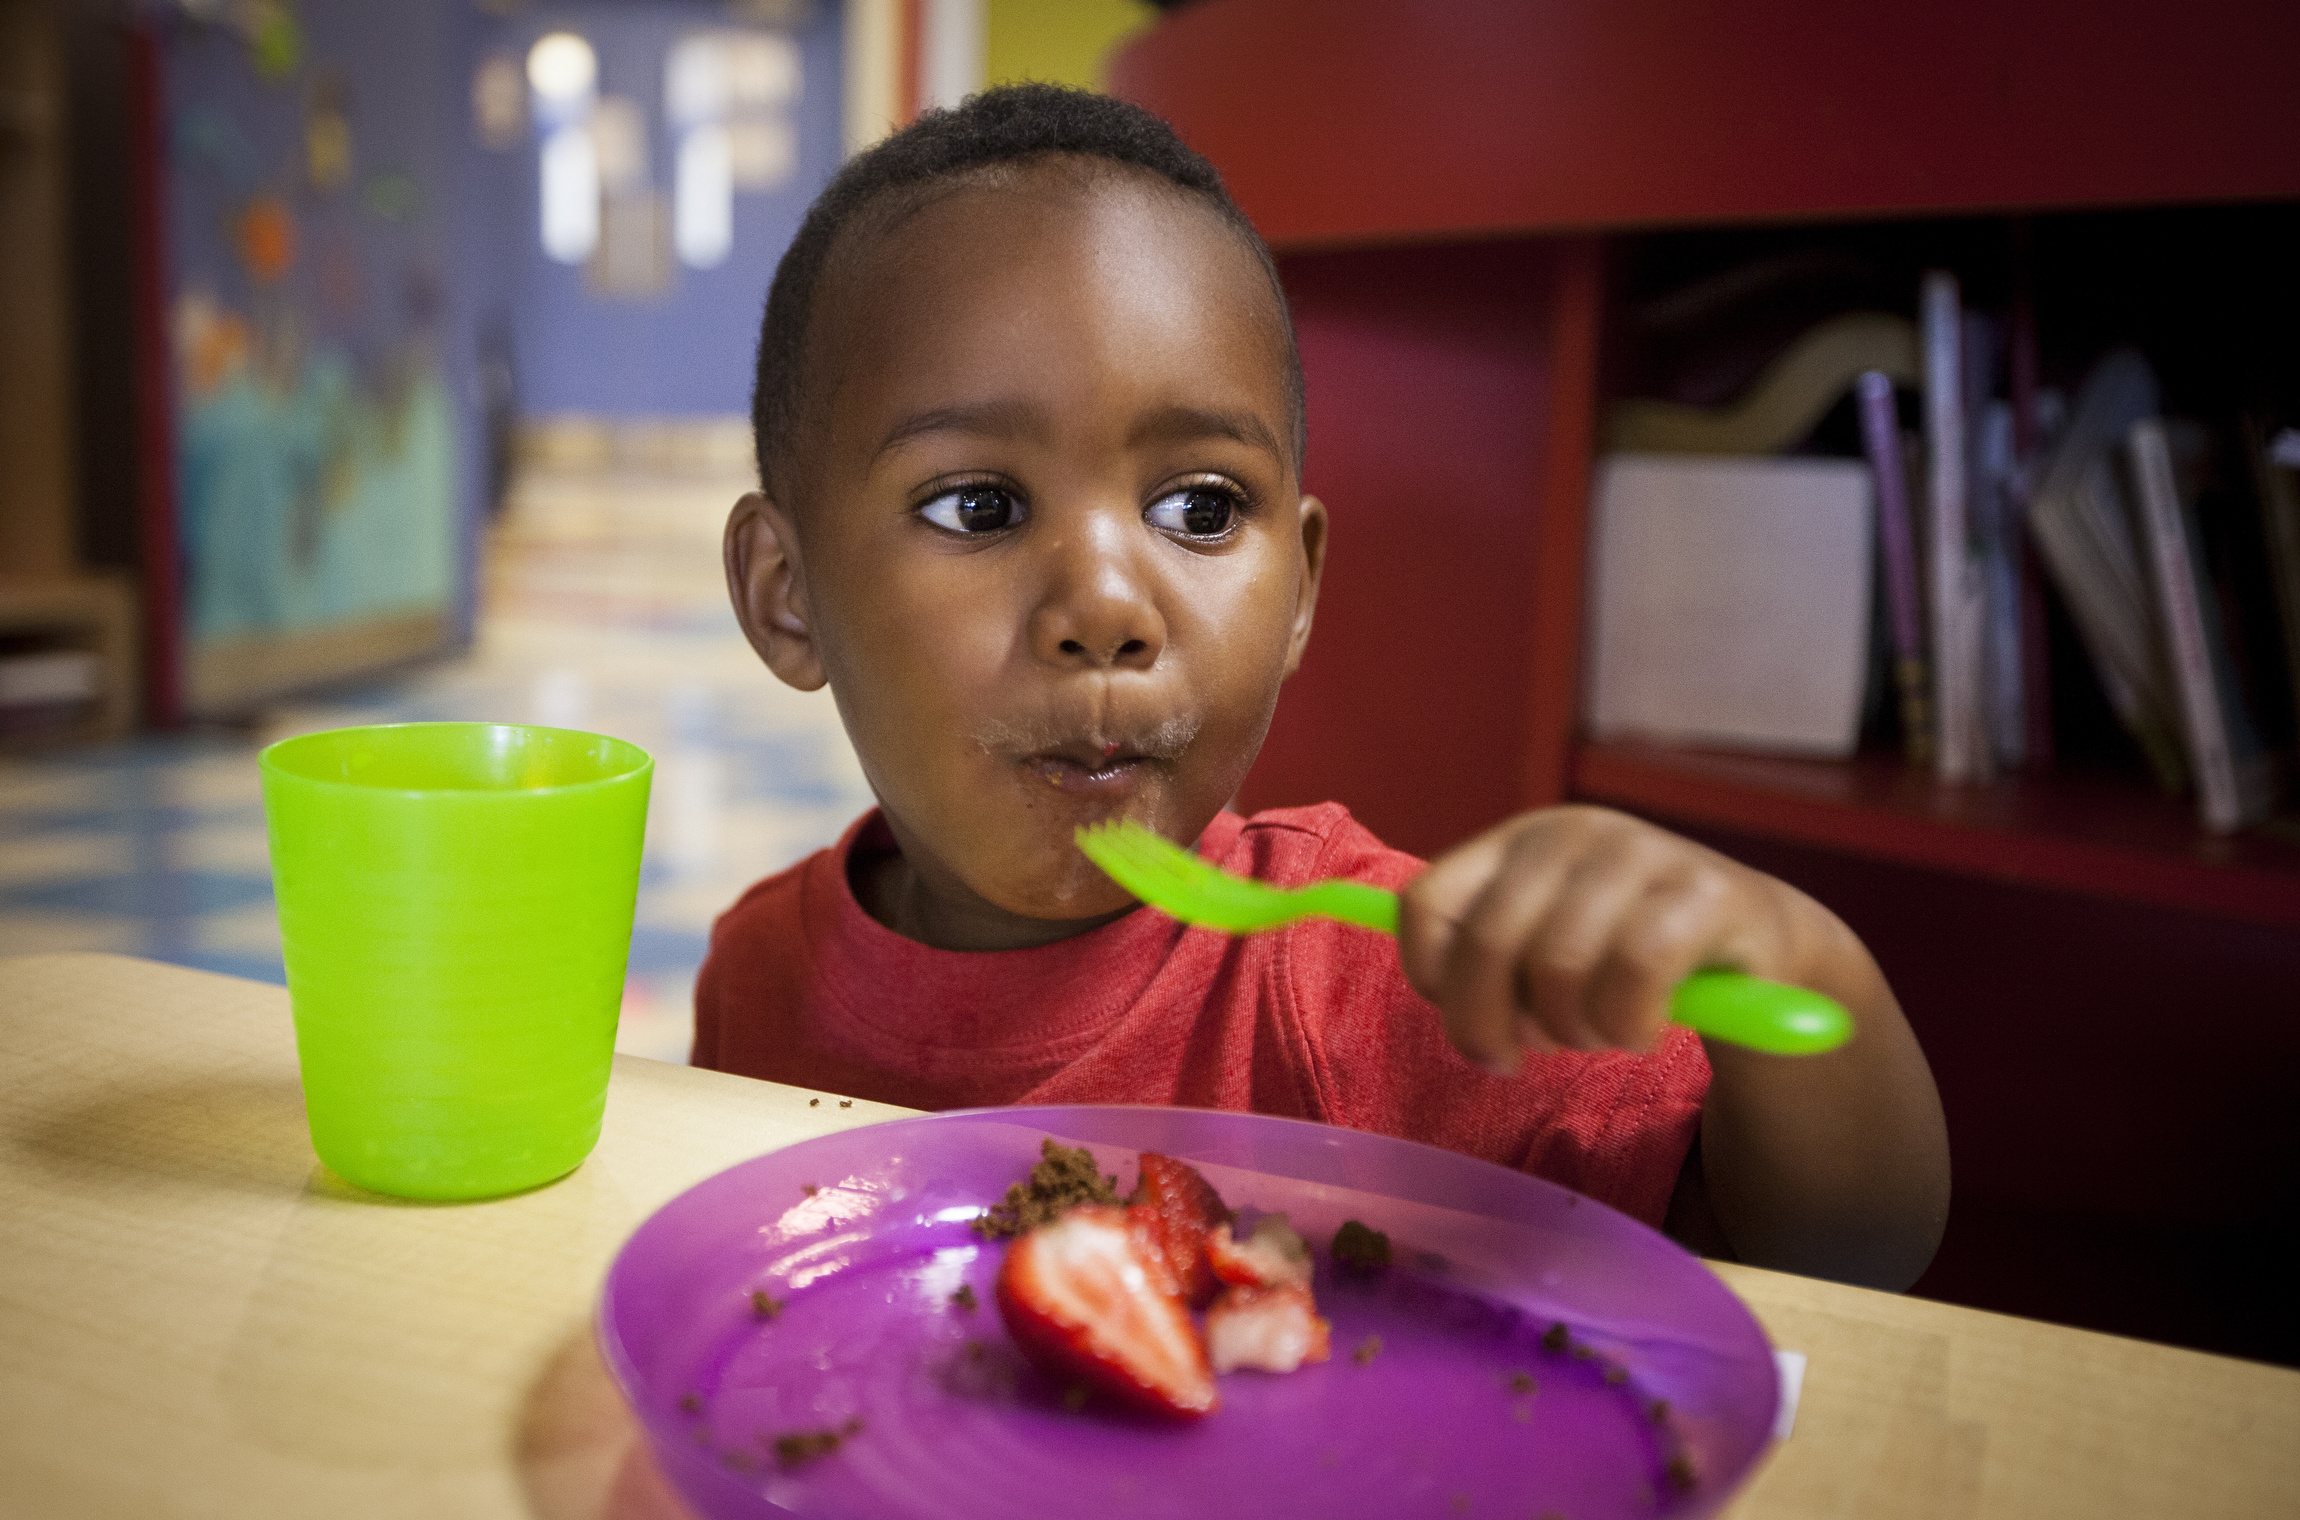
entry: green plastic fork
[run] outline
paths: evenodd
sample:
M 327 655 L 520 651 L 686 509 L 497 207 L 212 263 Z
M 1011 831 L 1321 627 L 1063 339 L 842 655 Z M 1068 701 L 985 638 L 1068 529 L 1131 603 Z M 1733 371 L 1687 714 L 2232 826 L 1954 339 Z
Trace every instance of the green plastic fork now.
M 1130 820 L 1080 828 L 1075 835 L 1079 850 L 1130 893 L 1182 921 L 1238 935 L 1271 929 L 1311 916 L 1329 917 L 1395 936 L 1398 926 L 1398 900 L 1394 892 L 1339 878 L 1288 890 L 1228 873 Z M 1840 1046 L 1853 1034 L 1853 1019 L 1839 1003 L 1818 993 L 1729 970 L 1700 970 L 1685 978 L 1671 994 L 1670 1019 L 1705 1036 L 1778 1056 L 1817 1054 Z

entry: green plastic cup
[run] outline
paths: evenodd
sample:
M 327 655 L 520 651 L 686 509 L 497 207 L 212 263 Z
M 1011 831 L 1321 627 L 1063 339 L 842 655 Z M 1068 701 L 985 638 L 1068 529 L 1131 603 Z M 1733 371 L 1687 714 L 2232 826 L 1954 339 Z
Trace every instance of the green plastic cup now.
M 600 1129 L 633 921 L 652 761 L 638 746 L 597 734 L 504 724 L 429 723 L 342 729 L 282 740 L 260 756 L 273 876 L 311 1138 L 320 1160 L 351 1183 L 395 1196 L 440 1200 L 498 1196 L 544 1184 L 575 1169 L 595 1145 Z

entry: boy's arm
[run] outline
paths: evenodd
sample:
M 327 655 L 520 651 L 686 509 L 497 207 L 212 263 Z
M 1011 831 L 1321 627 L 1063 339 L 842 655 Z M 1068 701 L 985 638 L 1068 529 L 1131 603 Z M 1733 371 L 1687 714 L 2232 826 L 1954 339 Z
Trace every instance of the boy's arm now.
M 1899 1290 L 1928 1264 L 1945 1223 L 1949 1174 L 1945 1128 L 1929 1068 L 1881 973 L 1852 930 L 1802 892 L 1679 837 L 1610 810 L 1571 806 L 1523 815 L 1441 858 L 1402 895 L 1401 951 L 1409 980 L 1441 1009 L 1454 1044 L 1488 1069 L 1510 1070 L 1525 1050 L 1649 1048 L 1664 1027 L 1669 990 L 1699 966 L 1727 966 L 1827 993 L 1852 1011 L 1859 1034 L 1825 1056 L 1781 1059 L 1709 1041 L 1713 1080 L 1702 1118 L 1700 1171 L 1710 1211 L 1735 1257 L 1756 1264 Z

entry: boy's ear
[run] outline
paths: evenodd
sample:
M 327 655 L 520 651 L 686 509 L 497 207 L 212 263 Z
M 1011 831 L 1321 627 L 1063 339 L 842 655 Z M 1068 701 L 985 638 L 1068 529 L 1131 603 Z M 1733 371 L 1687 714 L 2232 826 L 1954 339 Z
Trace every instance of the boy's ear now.
M 1323 503 L 1313 496 L 1302 496 L 1298 509 L 1298 523 L 1303 553 L 1303 574 L 1300 582 L 1284 674 L 1290 678 L 1297 670 L 1309 640 L 1326 549 L 1328 520 Z
M 750 644 L 779 679 L 800 691 L 819 690 L 827 681 L 800 573 L 798 541 L 789 513 L 762 494 L 755 492 L 741 496 L 730 514 L 724 537 L 724 558 L 730 596 L 740 624 Z

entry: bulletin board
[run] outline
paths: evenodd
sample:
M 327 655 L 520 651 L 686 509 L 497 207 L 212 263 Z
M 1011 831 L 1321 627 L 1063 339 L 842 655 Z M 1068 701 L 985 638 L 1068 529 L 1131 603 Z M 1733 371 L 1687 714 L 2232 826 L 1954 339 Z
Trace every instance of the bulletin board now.
M 450 372 L 450 217 L 461 110 L 451 96 L 447 4 L 243 0 L 229 5 L 178 4 L 147 12 L 154 71 L 160 347 L 166 356 L 172 498 L 173 710 L 187 717 L 235 715 L 286 693 L 393 664 L 453 642 L 469 574 L 463 461 L 471 431 Z

